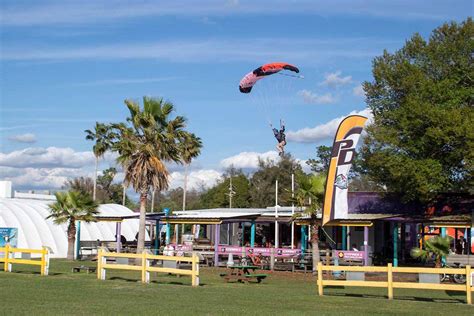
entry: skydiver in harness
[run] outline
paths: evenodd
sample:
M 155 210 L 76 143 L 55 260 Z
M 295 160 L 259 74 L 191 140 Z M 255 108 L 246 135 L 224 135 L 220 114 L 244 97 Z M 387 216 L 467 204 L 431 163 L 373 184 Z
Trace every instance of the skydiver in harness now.
M 287 143 L 286 144 L 285 128 L 284 121 L 282 120 L 280 120 L 280 130 L 276 130 L 278 129 L 274 128 L 270 122 L 270 127 L 272 127 L 273 132 L 276 139 L 278 143 L 276 147 L 279 153 L 279 155 L 281 158 L 284 154 L 284 147 Z

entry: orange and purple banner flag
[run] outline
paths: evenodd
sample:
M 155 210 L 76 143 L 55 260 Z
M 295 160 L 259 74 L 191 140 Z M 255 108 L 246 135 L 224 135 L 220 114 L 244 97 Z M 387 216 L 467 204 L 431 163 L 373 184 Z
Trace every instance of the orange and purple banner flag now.
M 355 154 L 356 147 L 367 118 L 359 115 L 352 115 L 343 119 L 339 126 L 334 140 L 327 178 L 324 202 L 323 207 L 322 224 L 325 225 L 336 220 L 348 218 L 348 202 L 347 198 L 348 188 L 348 176 Z

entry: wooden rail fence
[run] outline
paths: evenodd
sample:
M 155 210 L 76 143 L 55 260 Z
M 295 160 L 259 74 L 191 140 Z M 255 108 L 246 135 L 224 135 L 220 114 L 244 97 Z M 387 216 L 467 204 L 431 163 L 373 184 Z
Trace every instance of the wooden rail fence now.
M 0 253 L 4 254 L 4 258 L 0 258 L 0 262 L 4 262 L 4 272 L 12 272 L 12 264 L 19 264 L 40 266 L 41 275 L 48 275 L 49 271 L 49 260 L 50 254 L 48 248 L 44 247 L 41 249 L 14 248 L 8 245 L 4 247 L 0 247 Z M 40 258 L 36 259 L 28 259 L 20 258 L 22 259 L 15 258 L 15 253 L 19 253 L 40 254 Z
M 193 253 L 192 257 L 181 257 L 158 255 L 153 255 L 146 252 L 138 254 L 107 252 L 99 248 L 98 255 L 98 260 L 97 275 L 98 279 L 105 280 L 106 278 L 106 269 L 141 271 L 141 281 L 144 283 L 150 283 L 150 272 L 167 273 L 182 275 L 188 275 L 192 277 L 192 286 L 199 286 L 199 259 L 197 255 Z M 186 262 L 191 263 L 191 270 L 172 268 L 151 266 L 150 263 L 151 260 Z M 116 258 L 141 259 L 141 265 L 120 264 L 114 263 L 107 263 L 107 258 Z
M 390 262 L 387 267 L 377 266 L 325 266 L 320 262 L 318 265 L 318 292 L 320 296 L 324 295 L 323 290 L 323 286 L 354 286 L 387 288 L 388 299 L 393 299 L 393 288 L 421 289 L 440 290 L 459 291 L 466 292 L 466 300 L 467 304 L 472 304 L 472 292 L 471 265 L 464 268 L 423 268 L 401 267 L 393 267 Z M 426 283 L 404 282 L 393 282 L 393 273 L 413 273 L 466 275 L 466 284 L 448 284 Z M 323 271 L 337 271 L 360 272 L 378 272 L 387 273 L 387 281 L 367 281 L 345 280 L 323 280 Z

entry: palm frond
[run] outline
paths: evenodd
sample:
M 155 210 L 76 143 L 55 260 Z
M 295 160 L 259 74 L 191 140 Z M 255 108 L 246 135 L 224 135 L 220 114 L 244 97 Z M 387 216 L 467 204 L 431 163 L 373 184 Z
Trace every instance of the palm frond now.
M 57 224 L 69 223 L 71 220 L 75 221 L 80 220 L 91 221 L 95 220 L 94 216 L 98 214 L 98 207 L 97 203 L 93 201 L 91 197 L 83 192 L 73 191 L 66 192 L 57 192 L 55 195 L 57 201 L 49 205 L 50 214 L 46 218 L 51 219 Z

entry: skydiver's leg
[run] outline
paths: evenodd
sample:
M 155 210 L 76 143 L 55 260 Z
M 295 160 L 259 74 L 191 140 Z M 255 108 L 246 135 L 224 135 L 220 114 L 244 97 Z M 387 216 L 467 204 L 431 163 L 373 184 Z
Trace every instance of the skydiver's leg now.
M 284 154 L 284 146 L 286 145 L 286 141 L 281 141 L 283 142 L 280 142 L 278 146 L 281 148 L 280 155 L 281 156 L 285 155 Z
M 284 152 L 284 146 L 285 142 L 280 142 L 279 144 L 278 142 L 277 148 L 279 152 L 279 156 L 283 156 Z

